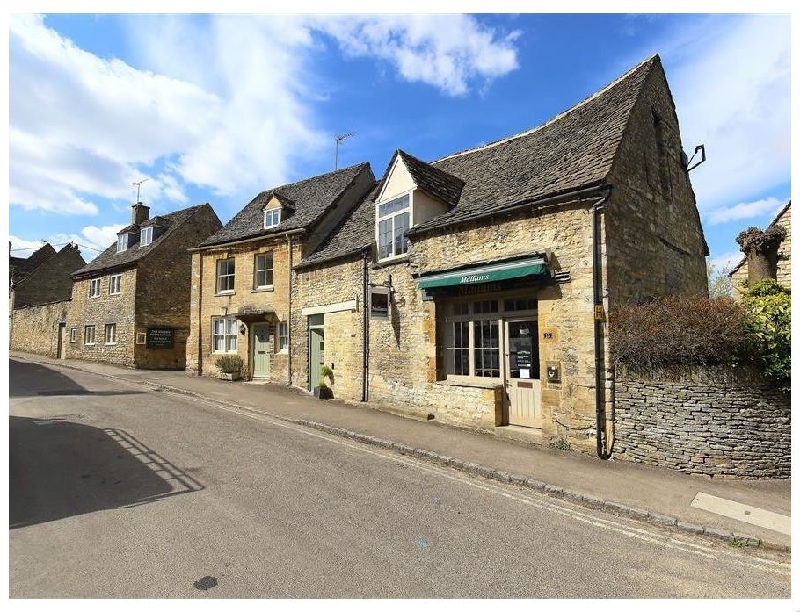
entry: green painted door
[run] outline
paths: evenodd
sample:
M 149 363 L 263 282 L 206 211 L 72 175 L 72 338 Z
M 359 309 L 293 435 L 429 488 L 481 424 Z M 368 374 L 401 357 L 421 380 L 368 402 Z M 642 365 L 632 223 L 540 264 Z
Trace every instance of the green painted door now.
M 271 370 L 271 344 L 269 334 L 270 326 L 266 324 L 253 325 L 253 378 L 268 378 Z
M 324 328 L 310 328 L 310 346 L 309 369 L 310 374 L 309 385 L 309 389 L 312 389 L 318 385 L 321 378 L 321 368 L 324 362 Z

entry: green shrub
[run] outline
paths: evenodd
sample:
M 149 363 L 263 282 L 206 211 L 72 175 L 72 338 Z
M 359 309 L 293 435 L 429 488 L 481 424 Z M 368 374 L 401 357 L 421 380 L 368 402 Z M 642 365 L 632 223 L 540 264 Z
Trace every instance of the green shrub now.
M 780 286 L 774 279 L 765 279 L 753 285 L 743 297 L 742 304 L 747 313 L 746 330 L 750 353 L 754 362 L 765 375 L 776 383 L 782 391 L 788 392 L 790 388 L 791 364 L 791 305 L 790 290 Z
M 243 366 L 243 360 L 238 354 L 227 354 L 216 357 L 214 364 L 218 370 L 223 373 L 227 373 L 240 372 Z
M 332 369 L 328 365 L 323 364 L 320 370 L 320 377 L 319 386 L 324 387 L 328 386 L 325 380 L 326 377 L 331 380 L 332 384 L 334 379 L 334 374 Z
M 704 296 L 667 296 L 642 304 L 616 306 L 609 315 L 611 349 L 616 363 L 634 367 L 646 367 L 676 365 L 716 365 L 736 362 L 747 348 L 745 328 L 746 311 L 731 298 L 722 297 L 711 299 Z

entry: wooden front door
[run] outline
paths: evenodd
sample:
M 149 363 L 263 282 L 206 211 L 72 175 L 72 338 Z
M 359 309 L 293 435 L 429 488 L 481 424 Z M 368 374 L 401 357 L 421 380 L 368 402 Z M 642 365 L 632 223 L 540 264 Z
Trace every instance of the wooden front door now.
M 506 322 L 505 384 L 508 398 L 508 424 L 532 427 L 541 427 L 541 394 L 538 339 L 538 327 L 536 319 L 527 319 Z
M 255 324 L 252 326 L 253 334 L 253 378 L 268 378 L 271 371 L 271 362 L 272 348 L 269 335 L 270 327 L 268 324 Z
M 65 359 L 66 357 L 65 353 L 66 339 L 66 323 L 59 323 L 57 343 L 57 359 Z
M 321 376 L 321 368 L 324 363 L 324 328 L 309 328 L 310 342 L 309 367 L 309 390 L 320 384 Z

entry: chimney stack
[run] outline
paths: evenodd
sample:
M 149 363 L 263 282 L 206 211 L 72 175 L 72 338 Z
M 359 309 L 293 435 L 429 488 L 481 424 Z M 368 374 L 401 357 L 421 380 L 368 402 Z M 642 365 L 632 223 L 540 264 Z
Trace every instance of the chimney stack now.
M 145 205 L 141 202 L 137 202 L 136 204 L 132 206 L 132 224 L 139 225 L 143 222 L 149 220 L 149 207 Z

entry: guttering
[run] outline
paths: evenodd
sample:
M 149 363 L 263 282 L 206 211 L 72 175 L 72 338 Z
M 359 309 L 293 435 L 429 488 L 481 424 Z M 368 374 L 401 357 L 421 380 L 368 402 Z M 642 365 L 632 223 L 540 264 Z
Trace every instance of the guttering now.
M 233 240 L 221 243 L 210 245 L 188 248 L 187 251 L 192 252 L 222 250 L 230 247 L 270 239 L 279 239 L 283 237 L 288 237 L 307 232 L 305 228 L 297 228 L 297 229 L 271 234 L 265 234 L 250 238 L 245 239 Z
M 605 204 L 611 196 L 612 186 L 607 184 L 603 197 L 592 205 L 592 251 L 594 323 L 595 395 L 596 423 L 596 449 L 598 457 L 607 460 L 610 456 L 607 446 L 603 442 L 603 437 L 605 412 L 604 375 L 605 365 L 603 340 L 601 336 L 602 330 L 603 311 L 601 258 L 599 241 L 600 227 L 599 215 L 604 209 Z
M 288 264 L 287 271 L 288 275 L 287 290 L 288 297 L 287 318 L 287 362 L 288 384 L 292 385 L 292 335 L 291 331 L 292 327 L 292 242 L 292 233 L 287 233 Z
M 361 401 L 365 403 L 368 399 L 368 363 L 369 333 L 368 292 L 369 288 L 368 267 L 368 249 L 362 250 L 362 328 L 363 332 L 362 345 L 362 386 Z
M 552 205 L 568 202 L 603 193 L 609 187 L 604 183 L 598 180 L 595 184 L 561 192 L 547 197 L 526 199 L 504 208 L 489 211 L 463 219 L 458 219 L 449 224 L 427 228 L 412 228 L 407 232 L 408 236 L 424 234 L 441 230 L 457 225 L 516 212 L 533 205 L 538 209 Z

